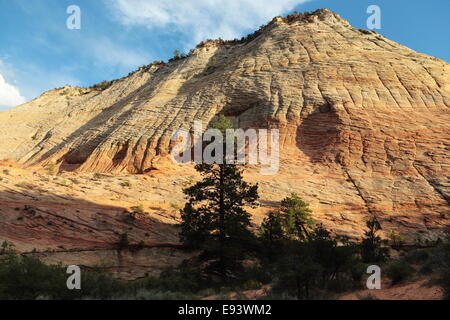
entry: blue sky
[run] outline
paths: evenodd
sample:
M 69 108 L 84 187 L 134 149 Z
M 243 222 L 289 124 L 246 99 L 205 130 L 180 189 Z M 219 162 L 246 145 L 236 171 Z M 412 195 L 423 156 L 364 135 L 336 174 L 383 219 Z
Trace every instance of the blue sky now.
M 365 28 L 368 15 L 366 11 L 369 5 L 378 5 L 381 9 L 382 29 L 377 31 L 389 38 L 418 51 L 450 61 L 450 43 L 448 33 L 450 29 L 450 0 L 415 1 L 401 0 L 252 0 L 35 0 L 0 0 L 0 110 L 28 101 L 44 91 L 67 84 L 85 86 L 123 76 L 140 66 L 155 60 L 168 60 L 176 48 L 186 52 L 201 40 L 220 37 L 230 39 L 248 34 L 277 15 L 284 15 L 294 11 L 303 12 L 325 7 L 338 13 L 357 28 Z M 66 21 L 69 16 L 66 11 L 69 5 L 79 5 L 81 12 L 81 30 L 69 30 L 66 26 Z

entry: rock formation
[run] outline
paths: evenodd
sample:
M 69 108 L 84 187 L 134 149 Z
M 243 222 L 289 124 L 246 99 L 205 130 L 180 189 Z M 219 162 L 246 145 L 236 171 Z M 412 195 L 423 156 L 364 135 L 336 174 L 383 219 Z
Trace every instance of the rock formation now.
M 29 103 L 0 113 L 0 159 L 13 160 L 32 170 L 54 164 L 60 172 L 158 175 L 159 179 L 186 179 L 183 170 L 193 170 L 187 166 L 172 166 L 166 158 L 171 149 L 170 137 L 177 128 L 191 128 L 196 119 L 208 124 L 217 114 L 222 113 L 232 118 L 236 126 L 242 128 L 280 128 L 280 172 L 273 176 L 262 176 L 250 167 L 247 171 L 247 179 L 260 183 L 262 208 L 270 208 L 290 192 L 296 192 L 311 203 L 316 218 L 335 231 L 354 237 L 360 236 L 367 218 L 373 215 L 378 217 L 385 231 L 400 230 L 412 239 L 421 234 L 426 235 L 449 227 L 450 189 L 450 65 L 443 61 L 417 52 L 389 40 L 376 32 L 355 29 L 345 20 L 324 8 L 313 13 L 277 18 L 245 41 L 218 41 L 201 44 L 186 57 L 167 63 L 152 64 L 100 88 L 80 88 L 68 86 L 47 92 Z M 182 202 L 181 184 L 163 192 L 167 201 Z M 162 203 L 150 201 L 155 207 Z

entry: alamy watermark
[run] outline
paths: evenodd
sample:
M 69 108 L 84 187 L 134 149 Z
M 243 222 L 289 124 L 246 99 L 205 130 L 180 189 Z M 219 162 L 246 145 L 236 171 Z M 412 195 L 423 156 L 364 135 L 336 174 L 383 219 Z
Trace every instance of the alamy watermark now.
M 377 290 L 381 289 L 381 269 L 379 266 L 375 265 L 369 265 L 367 269 L 367 274 L 371 274 L 368 278 L 366 282 L 366 287 L 371 290 L 377 289 Z
M 368 18 L 366 24 L 367 24 L 367 28 L 371 30 L 377 29 L 381 29 L 381 8 L 377 5 L 370 5 L 367 9 L 367 14 L 371 14 Z
M 81 28 L 81 10 L 79 6 L 75 5 L 70 5 L 67 9 L 66 11 L 69 16 L 66 21 L 66 25 L 69 30 L 80 30 Z
M 73 289 L 80 290 L 81 288 L 81 271 L 80 267 L 75 265 L 70 265 L 72 266 L 68 266 L 66 272 L 67 274 L 71 274 L 68 278 L 66 282 L 66 285 L 69 290 L 75 290 Z
M 171 140 L 176 143 L 171 152 L 172 159 L 177 163 L 190 163 L 193 159 L 194 163 L 215 164 L 246 164 L 267 166 L 260 169 L 260 173 L 264 175 L 272 175 L 277 173 L 279 168 L 279 129 L 227 129 L 225 135 L 218 129 L 208 129 L 203 133 L 203 126 L 201 121 L 194 121 L 193 132 L 185 129 L 178 129 L 172 136 Z M 209 144 L 205 146 L 205 142 L 209 142 Z

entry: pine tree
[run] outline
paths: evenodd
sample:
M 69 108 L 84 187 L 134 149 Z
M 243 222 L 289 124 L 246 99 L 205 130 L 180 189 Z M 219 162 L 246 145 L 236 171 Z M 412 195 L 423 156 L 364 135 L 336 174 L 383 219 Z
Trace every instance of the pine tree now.
M 381 226 L 377 219 L 374 217 L 366 223 L 368 230 L 364 233 L 366 237 L 362 240 L 361 247 L 361 256 L 363 262 L 381 262 L 386 260 L 389 256 L 388 252 L 388 248 L 381 247 L 387 241 L 383 241 L 377 234 L 378 231 L 381 230 Z
M 194 168 L 203 176 L 203 180 L 188 188 L 184 189 L 184 193 L 187 195 L 188 201 L 181 213 L 181 238 L 184 244 L 192 248 L 203 249 L 202 259 L 208 262 L 209 271 L 218 273 L 224 281 L 227 277 L 227 274 L 239 268 L 241 262 L 246 256 L 246 249 L 254 236 L 249 229 L 250 225 L 250 215 L 243 206 L 255 206 L 258 198 L 257 185 L 251 185 L 243 180 L 242 170 L 236 165 L 223 162 L 218 164 L 199 164 Z M 222 116 L 211 126 L 223 132 L 231 126 L 231 122 Z
M 282 242 L 285 238 L 283 229 L 283 225 L 282 218 L 279 212 L 271 211 L 263 221 L 260 227 L 259 234 L 260 240 L 262 241 L 263 249 L 266 253 L 268 262 L 271 263 L 273 262 L 274 258 L 281 250 Z
M 281 203 L 281 210 L 284 217 L 283 221 L 284 221 L 285 232 L 290 239 L 303 241 L 309 239 L 309 230 L 313 225 L 314 223 L 311 217 L 311 211 L 307 202 L 303 201 L 297 194 L 293 193 L 288 197 L 284 198 Z
M 177 60 L 180 59 L 180 52 L 177 48 L 174 52 L 174 55 L 173 60 Z

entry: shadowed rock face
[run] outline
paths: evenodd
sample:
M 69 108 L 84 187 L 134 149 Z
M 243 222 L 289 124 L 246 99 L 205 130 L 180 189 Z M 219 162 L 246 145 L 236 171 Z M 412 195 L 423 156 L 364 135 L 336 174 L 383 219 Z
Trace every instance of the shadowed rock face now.
M 359 237 L 368 215 L 377 215 L 386 230 L 401 228 L 411 233 L 439 230 L 449 226 L 450 177 L 450 112 L 450 67 L 446 62 L 414 51 L 391 41 L 376 33 L 354 29 L 348 22 L 328 10 L 319 10 L 313 14 L 288 20 L 277 17 L 253 40 L 240 44 L 212 44 L 197 48 L 189 57 L 166 65 L 143 68 L 100 91 L 70 87 L 49 91 L 31 102 L 0 114 L 0 159 L 12 159 L 28 166 L 43 166 L 53 162 L 63 171 L 121 173 L 147 173 L 161 168 L 162 159 L 170 152 L 170 137 L 177 128 L 191 128 L 195 119 L 206 123 L 221 112 L 233 118 L 236 125 L 242 128 L 259 128 L 276 127 L 280 129 L 280 173 L 271 177 L 263 177 L 250 168 L 247 179 L 260 182 L 262 202 L 267 208 L 291 192 L 297 192 L 312 204 L 317 219 L 335 231 Z

